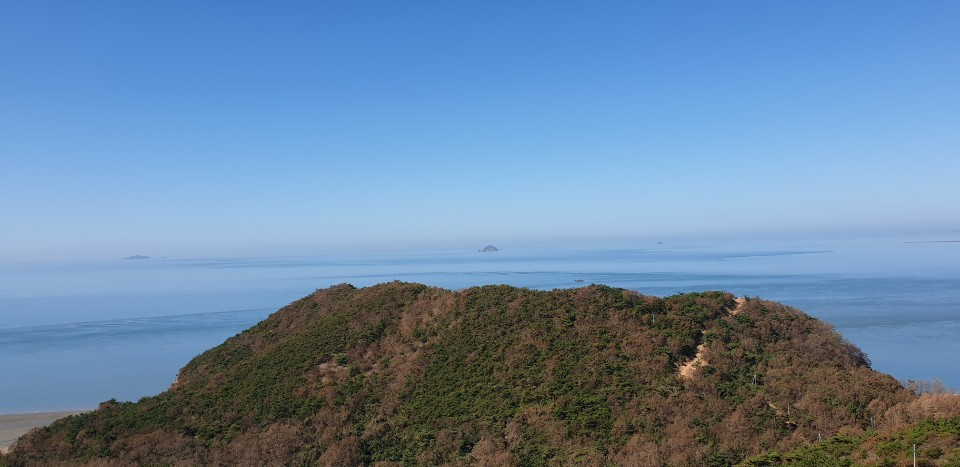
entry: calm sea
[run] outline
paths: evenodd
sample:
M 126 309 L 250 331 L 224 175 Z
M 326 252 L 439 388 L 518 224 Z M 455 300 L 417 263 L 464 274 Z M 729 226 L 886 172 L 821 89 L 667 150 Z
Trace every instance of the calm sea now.
M 360 286 L 398 280 L 456 289 L 485 284 L 507 284 L 538 289 L 565 288 L 597 283 L 663 296 L 685 291 L 724 290 L 740 295 L 758 296 L 792 305 L 835 326 L 840 333 L 867 352 L 875 368 L 903 380 L 940 378 L 949 386 L 960 387 L 960 254 L 960 243 L 906 243 L 899 239 L 755 244 L 647 244 L 624 247 L 512 248 L 504 244 L 498 253 L 480 253 L 473 249 L 390 251 L 300 257 L 115 260 L 96 262 L 0 264 L 0 375 L 0 413 L 87 409 L 107 399 L 133 400 L 165 390 L 178 372 L 193 356 L 265 318 L 278 308 L 315 290 L 344 282 Z

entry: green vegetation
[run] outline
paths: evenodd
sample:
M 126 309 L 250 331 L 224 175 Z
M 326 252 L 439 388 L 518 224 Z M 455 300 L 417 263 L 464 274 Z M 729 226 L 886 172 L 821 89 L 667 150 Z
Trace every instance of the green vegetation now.
M 904 407 L 918 398 L 890 377 L 873 371 L 863 354 L 823 323 L 783 305 L 749 298 L 733 316 L 734 296 L 720 292 L 683 294 L 661 299 L 603 286 L 545 292 L 502 286 L 478 287 L 455 292 L 420 285 L 396 282 L 360 289 L 345 284 L 320 291 L 293 303 L 187 364 L 170 390 L 134 403 L 104 402 L 96 412 L 69 417 L 25 437 L 0 463 L 11 466 L 101 462 L 105 458 L 121 464 L 285 465 L 428 464 L 545 465 L 732 465 L 754 455 L 746 465 L 778 465 L 786 459 L 846 459 L 884 417 L 915 423 Z M 694 357 L 701 343 L 706 364 L 687 377 L 678 375 L 678 366 Z M 821 436 L 829 440 L 811 446 Z
M 871 430 L 858 436 L 840 435 L 782 454 L 775 452 L 752 457 L 739 465 L 746 467 L 775 466 L 847 467 L 852 466 L 889 466 L 912 465 L 914 445 L 916 448 L 917 466 L 960 466 L 960 416 L 946 418 L 926 418 L 906 427 L 881 434 Z

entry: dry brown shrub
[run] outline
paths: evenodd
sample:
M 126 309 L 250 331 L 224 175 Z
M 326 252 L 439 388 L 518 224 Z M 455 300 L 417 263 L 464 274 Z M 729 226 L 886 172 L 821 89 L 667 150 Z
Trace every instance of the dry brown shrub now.
M 662 455 L 659 447 L 655 444 L 647 440 L 637 433 L 628 440 L 626 444 L 612 455 L 612 461 L 617 465 L 628 467 L 645 467 L 662 465 Z
M 355 436 L 350 436 L 333 444 L 320 456 L 319 465 L 332 466 L 351 466 L 359 464 L 360 445 L 358 440 Z
M 510 452 L 502 441 L 496 440 L 489 436 L 483 436 L 477 444 L 473 448 L 470 454 L 470 462 L 474 465 L 486 467 L 513 466 L 520 464 L 515 456 Z
M 186 462 L 194 460 L 192 453 L 195 447 L 190 438 L 158 430 L 122 438 L 111 445 L 110 450 L 120 461 L 136 465 L 168 463 L 177 461 Z
M 665 441 L 661 444 L 662 451 L 666 456 L 665 460 L 667 465 L 678 466 L 690 466 L 702 464 L 704 447 L 698 444 L 693 433 L 689 427 L 689 420 L 683 419 L 670 424 L 665 431 Z
M 347 415 L 345 411 L 335 411 L 328 408 L 318 412 L 314 415 L 308 418 L 305 425 L 308 429 L 304 431 L 304 436 L 312 438 L 317 444 L 324 445 L 331 445 L 340 440 L 340 430 L 344 426 Z
M 884 428 L 897 429 L 909 425 L 926 418 L 943 418 L 960 416 L 960 395 L 954 394 L 924 394 L 913 400 L 898 404 L 890 408 L 884 415 Z
M 292 456 L 306 441 L 302 435 L 299 427 L 285 423 L 278 423 L 269 426 L 263 431 L 245 433 L 233 440 L 227 448 L 227 455 L 230 460 L 223 464 L 248 465 L 255 465 L 259 462 L 263 465 L 284 465 L 284 461 Z
M 552 414 L 552 406 L 532 406 L 525 409 L 521 412 L 521 416 L 526 425 L 543 432 L 546 436 L 548 443 L 555 446 L 563 446 L 569 442 L 566 425 L 561 421 L 556 419 Z

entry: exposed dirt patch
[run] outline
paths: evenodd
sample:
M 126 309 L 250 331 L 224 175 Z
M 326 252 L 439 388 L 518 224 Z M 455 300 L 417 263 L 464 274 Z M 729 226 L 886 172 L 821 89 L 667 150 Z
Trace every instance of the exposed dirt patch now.
M 692 377 L 694 373 L 699 367 L 708 365 L 705 355 L 704 349 L 705 347 L 702 342 L 697 348 L 695 356 L 689 361 L 679 366 L 678 371 L 678 375 L 684 379 L 688 379 Z M 729 310 L 731 316 L 735 315 L 741 311 L 746 301 L 746 297 L 739 297 L 735 299 L 736 305 L 733 309 Z

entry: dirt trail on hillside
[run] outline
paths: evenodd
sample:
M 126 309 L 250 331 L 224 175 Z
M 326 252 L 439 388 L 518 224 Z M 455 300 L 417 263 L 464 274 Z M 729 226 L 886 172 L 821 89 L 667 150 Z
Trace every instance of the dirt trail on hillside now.
M 679 376 L 684 379 L 690 379 L 697 368 L 708 364 L 704 355 L 704 344 L 702 343 L 696 347 L 697 349 L 695 357 L 686 363 L 679 366 L 678 371 Z M 735 315 L 741 311 L 746 301 L 746 297 L 739 297 L 735 299 L 736 305 L 733 309 L 729 311 L 731 316 Z

